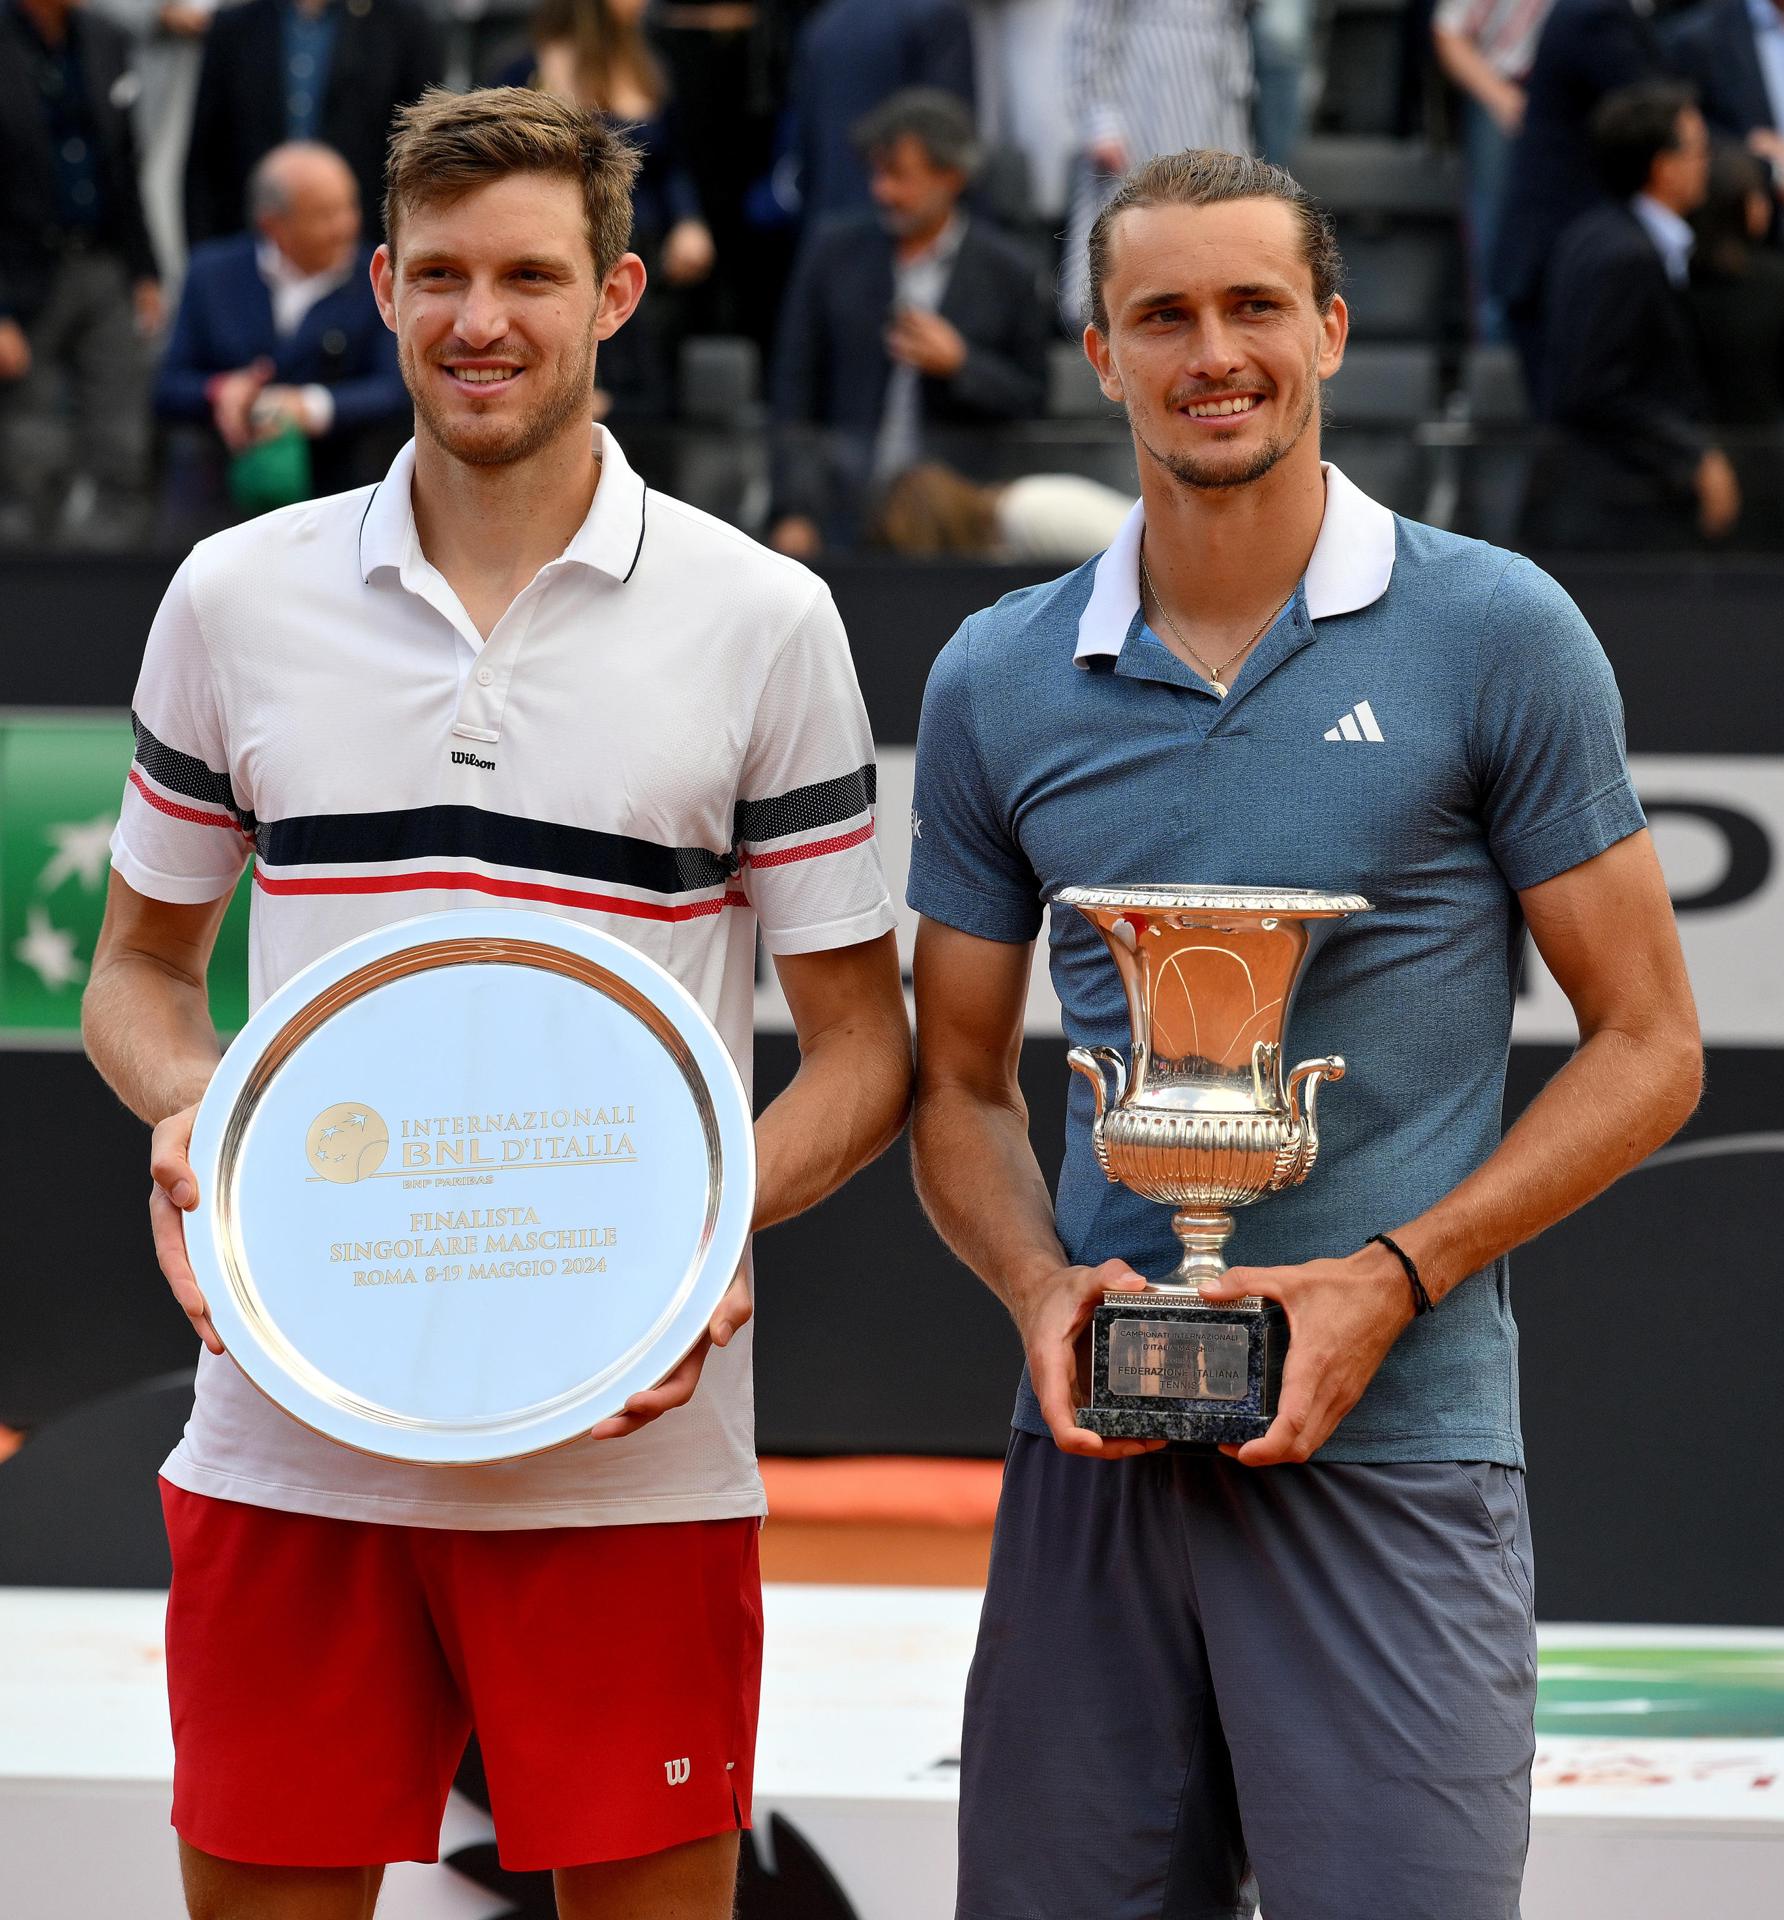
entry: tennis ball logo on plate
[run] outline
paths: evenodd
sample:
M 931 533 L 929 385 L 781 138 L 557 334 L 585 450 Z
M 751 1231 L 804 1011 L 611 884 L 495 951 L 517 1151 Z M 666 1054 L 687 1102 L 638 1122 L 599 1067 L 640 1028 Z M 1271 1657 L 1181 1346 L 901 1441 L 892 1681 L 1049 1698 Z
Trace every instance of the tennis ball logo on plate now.
M 389 1135 L 385 1121 L 367 1104 L 348 1102 L 327 1107 L 311 1124 L 307 1136 L 307 1157 L 312 1174 L 336 1184 L 352 1184 L 379 1171 L 388 1153 Z

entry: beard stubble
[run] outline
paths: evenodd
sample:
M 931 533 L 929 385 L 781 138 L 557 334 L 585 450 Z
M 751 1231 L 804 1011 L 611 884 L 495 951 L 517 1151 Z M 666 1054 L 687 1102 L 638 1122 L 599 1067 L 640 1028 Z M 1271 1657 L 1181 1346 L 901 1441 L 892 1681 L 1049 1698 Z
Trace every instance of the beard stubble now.
M 453 421 L 436 406 L 408 343 L 399 341 L 399 368 L 421 427 L 442 451 L 470 466 L 491 467 L 524 461 L 553 439 L 571 422 L 582 417 L 592 422 L 596 344 L 592 327 L 585 339 L 577 363 L 502 432 L 493 432 L 498 422 Z M 538 362 L 530 362 L 525 371 L 537 372 Z
M 1241 467 L 1210 467 L 1189 453 L 1164 454 L 1154 447 L 1133 427 L 1134 432 L 1144 450 L 1184 488 L 1199 491 L 1221 491 L 1246 486 L 1264 477 L 1301 439 L 1314 418 L 1319 403 L 1320 385 L 1316 372 L 1311 372 L 1305 401 L 1299 418 L 1289 432 L 1266 440 Z

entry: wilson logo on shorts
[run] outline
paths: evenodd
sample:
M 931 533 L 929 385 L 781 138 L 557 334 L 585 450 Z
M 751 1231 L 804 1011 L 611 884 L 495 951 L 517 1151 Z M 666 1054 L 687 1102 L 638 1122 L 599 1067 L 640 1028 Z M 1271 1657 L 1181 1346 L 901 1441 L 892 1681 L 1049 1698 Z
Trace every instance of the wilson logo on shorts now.
M 313 1176 L 338 1184 L 352 1184 L 379 1171 L 389 1149 L 389 1134 L 384 1120 L 366 1104 L 350 1102 L 331 1106 L 313 1120 L 307 1134 L 306 1155 Z
M 690 1761 L 688 1757 L 664 1761 L 664 1766 L 667 1783 L 672 1786 L 686 1783 L 690 1776 Z

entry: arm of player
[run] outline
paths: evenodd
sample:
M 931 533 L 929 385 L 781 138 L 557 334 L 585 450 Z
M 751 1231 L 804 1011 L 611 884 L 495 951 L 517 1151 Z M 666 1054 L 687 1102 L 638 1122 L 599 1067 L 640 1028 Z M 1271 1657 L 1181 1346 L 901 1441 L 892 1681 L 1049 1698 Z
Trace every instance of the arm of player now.
M 1154 1449 L 1164 1443 L 1108 1439 L 1076 1425 L 1083 1339 L 1103 1292 L 1138 1290 L 1145 1283 L 1130 1267 L 1113 1259 L 1094 1269 L 1071 1264 L 1058 1238 L 1050 1196 L 1031 1146 L 1018 1072 L 1032 943 L 982 939 L 925 917 L 920 923 L 915 958 L 918 1072 L 911 1147 L 917 1190 L 928 1216 L 950 1248 L 1005 1303 L 1021 1335 L 1035 1391 L 1054 1438 L 1063 1451 L 1111 1460 Z
M 82 1005 L 82 1031 L 88 1057 L 128 1108 L 152 1126 L 150 1220 L 157 1259 L 171 1290 L 207 1347 L 220 1354 L 223 1350 L 187 1257 L 182 1215 L 198 1205 L 198 1188 L 188 1155 L 196 1108 L 221 1055 L 207 1004 L 206 970 L 231 893 L 197 904 L 168 903 L 140 894 L 115 871 L 110 876 L 107 907 Z
M 1385 1228 L 1413 1259 L 1434 1303 L 1466 1278 L 1585 1204 L 1672 1136 L 1692 1113 L 1701 1089 L 1702 1058 L 1696 1010 L 1662 873 L 1647 831 L 1627 836 L 1594 858 L 1518 894 L 1537 948 L 1576 1012 L 1581 1044 L 1478 1169 L 1417 1219 Z M 1235 1268 L 1204 1295 L 1224 1301 L 1255 1292 L 1280 1301 L 1289 1315 L 1291 1340 L 1276 1420 L 1261 1438 L 1227 1451 L 1249 1466 L 1308 1459 L 1356 1402 L 1413 1313 L 1407 1277 L 1388 1249 L 1372 1244 L 1346 1257 L 1275 1268 Z
M 763 1111 L 756 1121 L 757 1191 L 752 1229 L 769 1227 L 815 1206 L 890 1145 L 903 1129 L 911 1098 L 911 1047 L 894 936 L 890 932 L 865 943 L 775 958 L 776 969 L 794 1019 L 801 1065 L 786 1088 Z M 597 1438 L 622 1437 L 693 1397 L 710 1346 L 726 1346 L 753 1312 L 746 1273 L 741 1269 L 716 1310 L 705 1337 L 660 1384 L 629 1399 L 623 1411 L 592 1429 Z

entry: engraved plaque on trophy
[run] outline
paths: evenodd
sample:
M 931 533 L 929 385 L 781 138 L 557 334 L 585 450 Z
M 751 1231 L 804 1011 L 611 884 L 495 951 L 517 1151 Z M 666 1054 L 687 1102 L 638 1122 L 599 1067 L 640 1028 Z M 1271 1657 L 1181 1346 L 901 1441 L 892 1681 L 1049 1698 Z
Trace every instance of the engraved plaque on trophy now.
M 669 1372 L 699 1339 L 745 1252 L 755 1194 L 751 1107 L 725 1044 L 691 995 L 662 968 L 620 940 L 548 913 L 479 908 L 410 919 L 351 942 L 309 966 L 268 999 L 229 1048 L 202 1102 L 191 1146 L 201 1205 L 187 1220 L 187 1247 L 220 1337 L 251 1381 L 294 1417 L 330 1439 L 375 1455 L 422 1464 L 469 1464 L 536 1452 L 575 1439 Z
M 1091 1404 L 1077 1411 L 1078 1424 L 1107 1436 L 1238 1444 L 1262 1434 L 1273 1419 L 1289 1333 L 1280 1307 L 1256 1297 L 1212 1304 L 1200 1298 L 1201 1283 L 1226 1271 L 1223 1249 L 1234 1228 L 1232 1211 L 1306 1179 L 1318 1155 L 1317 1090 L 1346 1070 L 1340 1056 L 1306 1060 L 1283 1077 L 1281 1054 L 1295 991 L 1313 947 L 1332 925 L 1370 906 L 1362 897 L 1288 889 L 1174 885 L 1065 888 L 1056 900 L 1083 913 L 1097 927 L 1120 974 L 1132 1030 L 1131 1063 L 1112 1047 L 1073 1047 L 1067 1062 L 1093 1084 L 1093 1150 L 1108 1179 L 1173 1208 L 1172 1228 L 1183 1250 L 1177 1270 L 1142 1293 L 1108 1293 L 1093 1315 Z

